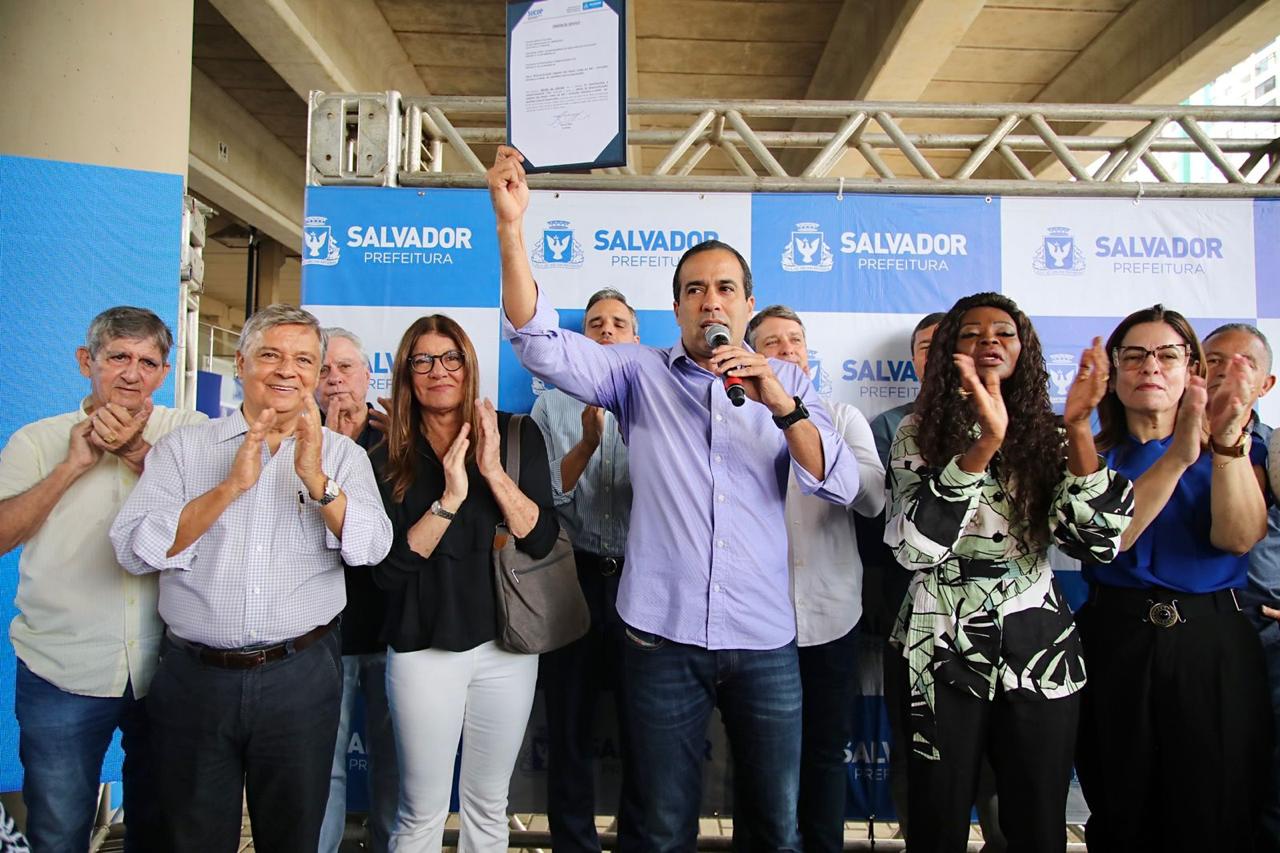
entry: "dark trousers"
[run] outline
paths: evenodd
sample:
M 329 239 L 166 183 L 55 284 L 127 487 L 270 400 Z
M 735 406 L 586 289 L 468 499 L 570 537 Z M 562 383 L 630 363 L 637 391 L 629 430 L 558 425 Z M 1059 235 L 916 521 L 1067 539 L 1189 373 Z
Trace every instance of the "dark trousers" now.
M 891 794 L 903 837 L 907 839 L 909 819 L 908 790 L 908 757 L 910 750 L 910 700 L 908 690 L 909 671 L 900 647 L 885 641 L 882 648 L 883 662 L 884 695 L 890 726 L 890 778 Z M 984 754 L 981 760 L 974 804 L 983 838 L 982 853 L 1003 853 L 1009 848 L 1000 827 L 995 775 L 989 759 Z
M 1089 679 L 1084 693 L 1077 769 L 1091 813 L 1086 836 L 1090 851 L 1252 851 L 1268 778 L 1272 736 L 1265 664 L 1259 638 L 1228 592 L 1206 595 L 1099 587 L 1077 616 Z M 1175 600 L 1183 621 L 1162 628 L 1147 619 L 1152 602 Z
M 342 688 L 339 632 L 333 631 L 306 649 L 274 662 L 243 671 L 203 665 L 191 650 L 166 642 L 146 701 L 159 763 L 160 798 L 167 823 L 168 849 L 185 853 L 221 853 L 238 850 L 242 819 L 242 792 L 246 794 L 255 848 L 280 853 L 315 853 L 326 805 Z
M 648 632 L 626 629 L 625 667 L 636 772 L 644 803 L 643 848 L 647 853 L 690 851 L 696 848 L 707 730 L 713 707 L 718 707 L 729 738 L 735 777 L 743 776 L 746 802 L 734 802 L 736 821 L 745 821 L 751 851 L 800 850 L 796 816 L 801 735 L 801 691 L 795 641 L 774 650 L 712 650 L 673 642 Z
M 848 777 L 844 752 L 852 737 L 857 668 L 857 627 L 829 643 L 799 648 L 798 653 L 802 692 L 802 746 L 797 814 L 803 846 L 807 853 L 842 850 Z
M 622 563 L 579 551 L 575 553 L 579 579 L 591 613 L 591 629 L 578 641 L 541 657 L 539 677 L 543 687 L 548 739 L 547 807 L 553 848 L 558 851 L 601 851 L 595 823 L 594 768 L 595 745 L 594 724 L 597 701 L 603 692 L 613 689 L 622 773 L 618 820 L 618 850 L 628 853 L 638 848 L 642 811 L 635 780 L 628 730 L 622 668 L 623 628 L 615 607 Z
M 991 700 L 979 699 L 962 690 L 939 682 L 935 689 L 938 761 L 931 761 L 912 753 L 908 757 L 909 816 L 908 834 L 911 853 L 949 853 L 967 850 L 971 814 L 984 753 L 993 767 L 1000 804 L 999 819 L 1010 853 L 1049 853 L 1066 850 L 1065 813 L 1080 706 L 1079 694 L 1052 700 L 1011 700 L 1001 691 Z

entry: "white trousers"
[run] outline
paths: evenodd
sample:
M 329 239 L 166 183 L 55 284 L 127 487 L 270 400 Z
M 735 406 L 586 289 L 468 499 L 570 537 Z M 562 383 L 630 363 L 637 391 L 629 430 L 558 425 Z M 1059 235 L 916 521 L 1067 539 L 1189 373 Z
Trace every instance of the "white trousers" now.
M 507 804 L 510 781 L 531 711 L 537 676 L 538 656 L 509 653 L 490 642 L 463 653 L 430 649 L 404 653 L 389 650 L 387 672 L 388 700 L 395 733 L 400 772 L 400 798 L 394 832 L 388 845 L 391 853 L 439 852 L 449 807 L 455 757 L 461 735 L 462 751 L 459 785 L 460 827 L 459 853 L 504 853 L 508 842 Z

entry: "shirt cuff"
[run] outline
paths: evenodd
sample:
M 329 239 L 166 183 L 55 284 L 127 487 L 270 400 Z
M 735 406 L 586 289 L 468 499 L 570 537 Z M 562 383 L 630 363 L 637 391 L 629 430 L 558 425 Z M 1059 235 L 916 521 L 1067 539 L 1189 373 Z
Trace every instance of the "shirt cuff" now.
M 939 485 L 945 488 L 965 493 L 977 494 L 986 475 L 986 471 L 974 473 L 963 470 L 959 464 L 960 455 L 956 455 L 940 472 L 938 478 Z
M 505 310 L 501 312 L 502 333 L 506 340 L 513 341 L 522 336 L 550 336 L 555 334 L 560 326 L 559 322 L 558 311 L 548 304 L 539 286 L 536 301 L 534 314 L 528 322 L 519 329 L 515 328 L 507 316 Z

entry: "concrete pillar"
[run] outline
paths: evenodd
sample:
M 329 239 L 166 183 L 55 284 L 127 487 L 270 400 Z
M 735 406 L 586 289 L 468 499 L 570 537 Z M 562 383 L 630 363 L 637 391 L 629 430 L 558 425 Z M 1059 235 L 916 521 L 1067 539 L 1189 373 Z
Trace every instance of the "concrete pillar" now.
M 282 288 L 281 273 L 286 259 L 284 247 L 276 241 L 268 238 L 261 244 L 258 257 L 258 277 L 259 307 L 264 307 L 279 302 L 291 302 Z
M 0 153 L 29 157 L 187 175 L 192 45 L 193 3 L 174 0 L 0 0 L 0 102 L 7 104 L 7 119 L 0 122 Z

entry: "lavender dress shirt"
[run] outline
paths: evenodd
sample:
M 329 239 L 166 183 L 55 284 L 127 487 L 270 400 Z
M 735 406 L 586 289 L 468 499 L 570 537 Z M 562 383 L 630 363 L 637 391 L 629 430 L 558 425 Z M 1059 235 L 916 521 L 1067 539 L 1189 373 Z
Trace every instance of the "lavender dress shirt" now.
M 692 361 L 679 343 L 665 350 L 638 344 L 600 345 L 575 332 L 560 329 L 558 314 L 539 294 L 535 316 L 518 331 L 504 316 L 503 331 L 525 368 L 575 398 L 614 413 L 628 448 L 634 498 L 617 609 L 627 625 L 680 643 L 712 649 L 772 649 L 788 644 L 797 633 L 790 593 L 784 504 L 790 472 L 801 490 L 838 504 L 849 504 L 860 490 L 857 461 L 839 436 L 804 373 L 788 362 L 769 360 L 786 391 L 803 399 L 821 436 L 826 472 L 820 481 L 791 459 L 786 441 L 765 406 L 750 400 L 735 409 L 722 391 L 721 380 Z

